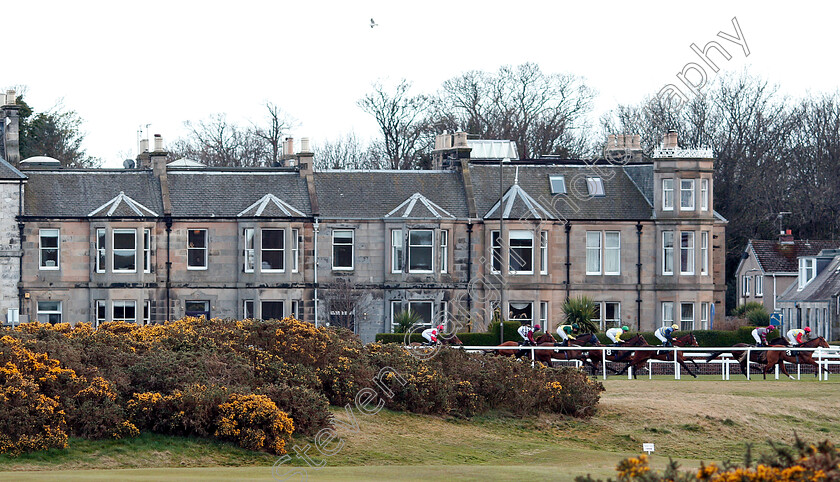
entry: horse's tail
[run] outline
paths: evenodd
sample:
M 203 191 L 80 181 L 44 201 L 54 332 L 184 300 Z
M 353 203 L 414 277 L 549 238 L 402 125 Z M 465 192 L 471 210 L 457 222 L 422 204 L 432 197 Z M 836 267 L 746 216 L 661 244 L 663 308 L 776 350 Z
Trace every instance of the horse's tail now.
M 723 354 L 724 353 L 726 353 L 723 351 L 720 351 L 716 352 L 712 352 L 705 360 L 706 364 L 707 363 L 717 358 Z

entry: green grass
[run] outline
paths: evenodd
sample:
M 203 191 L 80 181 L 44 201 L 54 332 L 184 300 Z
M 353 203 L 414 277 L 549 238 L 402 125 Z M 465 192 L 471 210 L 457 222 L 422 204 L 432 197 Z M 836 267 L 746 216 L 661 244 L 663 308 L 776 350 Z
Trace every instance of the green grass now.
M 523 418 L 487 416 L 466 420 L 382 411 L 372 416 L 357 414 L 358 433 L 338 432 L 344 445 L 336 455 L 322 458 L 313 447 L 309 455 L 326 466 L 321 470 L 306 469 L 315 480 L 384 479 L 520 480 L 524 477 L 571 480 L 574 476 L 589 473 L 603 478 L 612 475 L 614 466 L 622 458 L 640 453 L 643 442 L 655 442 L 654 464 L 661 467 L 672 456 L 691 468 L 701 461 L 740 460 L 747 442 L 755 442 L 758 453 L 765 451 L 767 439 L 786 444 L 792 443 L 794 430 L 806 441 L 820 441 L 828 438 L 837 443 L 840 436 L 840 414 L 835 407 L 840 394 L 840 379 L 827 383 L 805 378 L 801 381 L 743 380 L 724 382 L 717 379 L 676 381 L 666 378 L 634 381 L 616 377 L 608 380 L 597 415 L 588 421 L 548 415 Z M 76 480 L 86 479 L 270 480 L 274 456 L 246 451 L 226 443 L 147 434 L 135 439 L 116 441 L 71 440 L 68 449 L 46 451 L 14 458 L 0 457 L 0 478 Z M 292 467 L 307 468 L 304 461 L 296 458 L 279 468 L 281 474 Z M 312 439 L 296 438 L 292 444 L 312 444 Z M 336 409 L 336 416 L 346 420 L 346 414 Z

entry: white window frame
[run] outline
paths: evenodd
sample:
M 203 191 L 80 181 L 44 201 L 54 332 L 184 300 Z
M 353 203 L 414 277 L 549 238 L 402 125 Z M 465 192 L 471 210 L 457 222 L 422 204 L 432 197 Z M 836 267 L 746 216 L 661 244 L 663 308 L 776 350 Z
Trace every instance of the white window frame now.
M 151 322 L 151 300 L 146 300 L 144 301 L 143 310 L 143 324 L 148 326 Z
M 565 183 L 565 175 L 553 175 L 549 176 L 551 195 L 561 194 L 567 194 Z
M 95 231 L 95 248 L 96 252 L 95 269 L 95 273 L 102 273 L 106 272 L 107 258 L 107 233 L 105 228 L 97 228 Z
M 209 230 L 206 228 L 189 228 L 187 231 L 187 270 L 208 270 L 209 246 Z M 190 234 L 196 231 L 204 231 L 204 240 L 205 246 L 201 247 L 191 247 L 189 244 Z M 191 260 L 190 255 L 190 250 L 203 250 L 203 265 L 197 266 L 190 265 Z
M 126 273 L 124 274 L 136 273 L 138 265 L 137 260 L 137 228 L 119 228 L 117 229 L 112 229 L 112 272 L 115 273 Z M 131 252 L 134 259 L 134 269 L 117 269 L 115 259 L 118 251 L 121 252 Z M 118 234 L 129 234 L 129 233 L 133 235 L 134 239 L 133 249 L 123 248 L 117 249 L 115 239 Z
M 331 234 L 332 240 L 331 267 L 333 271 L 351 271 L 354 269 L 355 259 L 355 230 L 351 229 L 334 229 Z M 347 246 L 350 245 L 350 266 L 336 266 L 336 246 Z M 336 233 L 350 233 L 350 244 L 346 243 L 336 244 Z
M 701 211 L 709 211 L 709 179 L 703 178 L 700 181 L 700 205 Z
M 256 236 L 256 232 L 255 228 L 245 227 L 247 228 L 243 228 L 243 271 L 247 273 L 251 273 L 255 272 L 256 258 L 255 242 Z
M 302 321 L 303 316 L 302 309 L 302 300 L 291 300 L 290 306 L 291 308 L 290 315 L 296 319 Z
M 695 211 L 695 179 L 680 179 L 680 211 Z M 689 195 L 687 199 L 685 199 L 683 193 L 688 193 Z
M 602 263 L 601 254 L 602 240 L 601 242 L 602 235 L 601 231 L 586 231 L 586 235 L 585 244 L 586 250 L 585 269 L 586 275 L 600 275 L 602 271 Z M 590 259 L 594 259 L 597 263 L 597 270 L 590 270 L 590 264 L 596 264 L 596 263 L 590 263 Z M 597 245 L 593 244 L 597 236 Z
M 695 275 L 695 233 L 692 231 L 680 231 L 680 275 Z M 688 241 L 687 246 L 683 246 L 683 242 L 684 238 Z M 683 266 L 683 259 L 686 259 L 686 266 Z M 683 255 L 684 251 L 687 255 Z
M 530 270 L 510 270 L 510 274 L 521 275 L 527 275 L 534 274 L 534 257 L 535 247 L 534 232 L 529 230 L 508 230 L 509 238 L 508 246 L 509 250 L 509 267 L 513 267 L 512 259 L 514 255 L 514 249 L 521 250 L 527 250 L 530 254 Z M 530 241 L 530 247 L 526 246 L 518 246 L 514 248 L 511 241 L 514 239 Z M 523 261 L 528 259 L 523 256 Z
M 300 237 L 300 232 L 298 228 L 293 228 L 290 230 L 292 239 L 291 240 L 291 246 L 292 266 L 291 273 L 298 273 L 300 268 L 300 256 L 302 241 Z
M 408 242 L 407 271 L 410 273 L 417 273 L 426 274 L 434 272 L 434 257 L 435 235 L 434 230 L 430 229 L 408 229 Z M 412 268 L 412 253 L 415 249 L 420 250 L 428 251 L 431 265 L 428 269 L 420 269 Z M 431 237 L 430 238 L 429 244 L 412 244 L 412 233 L 429 233 Z
M 742 296 L 746 297 L 751 295 L 750 294 L 750 288 L 751 276 L 744 275 L 742 278 Z
M 255 299 L 243 299 L 243 319 L 256 319 L 255 308 Z M 250 309 L 249 307 L 250 304 Z
M 136 300 L 113 300 L 111 304 L 112 309 L 111 310 L 112 314 L 111 321 L 120 321 L 137 324 L 137 317 Z M 131 307 L 134 309 L 134 317 L 130 318 L 126 316 L 126 308 Z M 122 308 L 123 312 L 123 316 L 117 316 L 117 308 Z
M 709 302 L 701 302 L 701 325 L 700 330 L 707 330 L 709 325 Z
M 816 258 L 799 258 L 799 274 L 798 281 L 799 283 L 798 290 L 802 290 L 806 286 L 816 277 Z
M 391 273 L 403 273 L 403 246 L 404 242 L 403 237 L 403 229 L 391 229 Z
M 547 333 L 549 332 L 548 323 L 548 302 L 544 301 L 540 301 L 539 323 L 543 331 Z
M 709 275 L 709 251 L 708 247 L 709 237 L 709 231 L 701 231 L 701 244 L 700 248 L 701 260 L 701 275 Z
M 95 323 L 95 327 L 99 327 L 103 323 L 107 321 L 107 300 L 95 300 L 95 311 L 94 315 Z
M 756 275 L 755 276 L 755 297 L 763 297 L 763 276 L 760 274 Z
M 620 275 L 621 271 L 621 246 L 620 231 L 606 231 L 604 234 L 604 275 Z M 610 256 L 614 256 L 616 269 L 611 271 L 608 270 L 608 260 Z M 614 240 L 618 243 L 614 246 L 610 246 L 610 237 L 614 237 Z
M 693 302 L 680 302 L 680 329 L 683 331 L 691 331 L 695 329 L 695 307 Z M 683 308 L 690 305 L 691 309 L 691 319 L 684 318 Z M 690 322 L 690 328 L 685 328 L 685 324 Z
M 61 252 L 60 245 L 60 229 L 56 228 L 46 228 L 44 229 L 39 229 L 39 270 L 60 270 L 60 265 Z M 55 266 L 45 266 L 44 253 L 45 250 L 56 250 L 56 255 Z M 44 247 L 44 239 L 46 238 L 55 239 L 56 245 L 55 247 Z M 54 233 L 54 235 L 47 235 L 47 233 Z
M 264 304 L 269 303 L 280 303 L 282 307 L 281 313 L 280 317 L 275 319 L 282 319 L 286 317 L 286 312 L 285 310 L 286 304 L 285 300 L 267 299 L 265 300 L 260 300 L 260 319 L 268 319 L 263 312 L 263 308 Z
M 619 327 L 621 324 L 621 303 L 612 301 L 606 301 L 602 303 L 602 329 L 606 329 L 614 327 Z M 608 305 L 615 305 L 614 316 L 613 318 L 607 318 L 608 309 L 606 309 Z M 612 326 L 608 326 L 608 323 L 612 323 Z
M 674 302 L 667 301 L 669 302 L 662 302 L 661 305 L 662 321 L 663 325 L 668 326 L 674 324 Z
M 594 197 L 605 197 L 605 190 L 602 177 L 586 177 L 586 180 L 589 196 Z
M 674 211 L 674 189 L 673 178 L 662 178 L 662 211 Z
M 448 244 L 449 230 L 440 230 L 440 273 L 448 273 L 448 254 Z
M 262 228 L 260 231 L 260 239 L 261 243 L 260 254 L 260 273 L 285 273 L 286 260 L 285 256 L 286 250 L 286 241 L 285 234 L 286 230 L 283 228 Z M 265 268 L 263 265 L 263 261 L 265 252 L 275 253 L 276 252 L 280 253 L 281 268 Z M 282 247 L 278 248 L 266 248 L 264 245 L 266 232 L 279 232 L 280 239 L 282 242 Z
M 492 273 L 500 273 L 503 267 L 503 254 L 500 230 L 492 230 L 490 234 L 491 246 L 491 262 L 490 267 Z M 498 262 L 498 268 L 496 265 Z
M 548 231 L 540 231 L 540 274 L 544 275 L 548 275 Z
M 398 326 L 398 325 L 395 321 L 395 315 L 403 311 L 402 306 L 404 300 L 391 300 L 390 305 L 391 332 L 393 333 Z
M 151 245 L 152 241 L 150 228 L 143 228 L 143 255 L 144 273 L 151 273 Z
M 674 251 L 675 231 L 662 231 L 662 275 L 674 275 Z M 667 245 L 670 237 L 670 247 Z M 670 262 L 670 271 L 668 268 Z
M 61 323 L 63 320 L 63 302 L 54 300 L 44 300 L 36 302 L 36 320 L 41 322 L 41 315 L 47 315 L 47 320 L 42 322 L 50 323 L 49 318 L 50 315 L 58 315 L 58 320 L 51 323 Z M 57 303 L 57 310 L 49 310 L 41 308 L 41 303 Z

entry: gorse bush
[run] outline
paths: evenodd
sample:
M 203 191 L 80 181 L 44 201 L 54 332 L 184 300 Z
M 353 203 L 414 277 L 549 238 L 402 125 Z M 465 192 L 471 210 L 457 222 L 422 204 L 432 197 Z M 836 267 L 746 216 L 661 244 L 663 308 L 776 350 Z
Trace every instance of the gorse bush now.
M 797 437 L 793 447 L 783 447 L 770 442 L 771 452 L 754 459 L 750 445 L 747 446 L 743 464 L 734 464 L 727 462 L 720 464 L 701 464 L 700 469 L 688 471 L 680 470 L 678 463 L 672 460 L 664 471 L 652 470 L 649 465 L 649 458 L 645 455 L 623 459 L 617 466 L 617 481 L 628 482 L 634 481 L 645 482 L 679 482 L 698 481 L 721 482 L 739 482 L 754 481 L 758 482 L 833 481 L 840 481 L 840 451 L 828 440 L 817 445 L 804 443 Z M 576 482 L 596 482 L 591 476 L 576 477 Z
M 15 453 L 65 446 L 68 435 L 89 438 L 130 437 L 142 431 L 228 440 L 249 449 L 282 454 L 294 430 L 309 437 L 333 423 L 329 405 L 353 404 L 360 389 L 382 389 L 373 380 L 385 366 L 395 371 L 380 382 L 391 392 L 380 396 L 388 408 L 426 414 L 448 414 L 465 417 L 493 410 L 517 415 L 554 412 L 575 416 L 591 416 L 603 387 L 576 370 L 537 368 L 511 359 L 469 354 L 456 350 L 444 350 L 428 361 L 419 361 L 400 346 L 375 343 L 365 346 L 350 330 L 318 327 L 290 318 L 269 321 L 184 318 L 164 325 L 142 326 L 121 322 L 104 323 L 96 331 L 89 325 L 26 323 L 0 337 L 1 398 L 0 417 L 0 451 Z

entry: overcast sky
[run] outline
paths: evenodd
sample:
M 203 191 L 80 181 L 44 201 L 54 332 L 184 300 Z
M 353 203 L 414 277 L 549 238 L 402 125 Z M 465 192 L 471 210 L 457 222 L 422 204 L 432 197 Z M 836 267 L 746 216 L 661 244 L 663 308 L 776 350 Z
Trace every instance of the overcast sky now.
M 309 137 L 314 144 L 353 131 L 363 139 L 377 135 L 376 123 L 355 105 L 374 81 L 413 80 L 415 92 L 432 92 L 446 79 L 472 69 L 492 71 L 505 64 L 538 63 L 545 72 L 569 72 L 582 76 L 598 93 L 595 116 L 621 103 L 635 103 L 677 80 L 676 75 L 688 62 L 700 62 L 689 46 L 716 40 L 733 56 L 729 62 L 713 55 L 722 72 L 750 72 L 778 83 L 785 93 L 795 97 L 811 92 L 835 92 L 840 81 L 837 58 L 839 5 L 835 2 L 609 2 L 605 1 L 547 2 L 412 2 L 386 1 L 325 2 L 241 1 L 48 2 L 28 0 L 3 7 L 4 62 L 0 71 L 0 87 L 26 85 L 29 105 L 42 112 L 60 101 L 83 117 L 87 152 L 103 159 L 105 167 L 120 167 L 125 156 L 135 156 L 138 127 L 147 124 L 166 141 L 184 135 L 183 123 L 224 111 L 232 121 L 259 120 L 267 100 L 276 103 L 300 122 L 293 137 Z M 736 17 L 751 54 L 747 58 L 741 47 L 716 35 L 721 31 L 735 35 L 732 18 Z M 379 25 L 370 28 L 371 16 Z M 711 78 L 716 75 L 703 63 Z

